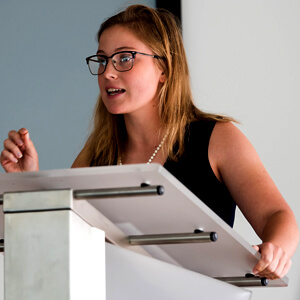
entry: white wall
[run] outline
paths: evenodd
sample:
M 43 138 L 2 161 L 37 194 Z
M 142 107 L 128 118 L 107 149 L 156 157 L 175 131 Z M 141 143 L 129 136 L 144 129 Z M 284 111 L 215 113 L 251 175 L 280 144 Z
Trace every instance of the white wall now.
M 202 109 L 213 112 L 231 115 L 242 123 L 239 127 L 247 136 L 255 147 L 269 172 L 282 193 L 294 211 L 299 225 L 300 223 L 300 210 L 299 193 L 300 165 L 299 161 L 300 145 L 299 131 L 300 127 L 299 109 L 300 108 L 300 2 L 296 0 L 225 0 L 182 0 L 183 35 L 190 67 L 194 95 L 197 105 Z M 300 250 L 299 247 L 293 259 L 293 266 L 288 275 L 290 283 L 288 288 L 282 288 L 254 289 L 253 299 L 281 299 L 298 300 L 300 296 Z M 251 243 L 259 243 L 259 239 L 255 235 L 247 222 L 238 214 L 234 228 Z

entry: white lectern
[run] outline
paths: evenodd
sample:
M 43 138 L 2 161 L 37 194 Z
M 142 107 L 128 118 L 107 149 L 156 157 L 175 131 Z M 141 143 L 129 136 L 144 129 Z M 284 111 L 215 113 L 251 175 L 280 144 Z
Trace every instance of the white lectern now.
M 0 197 L 3 202 L 5 231 L 3 244 L 4 252 L 4 272 L 5 300 L 31 299 L 199 299 L 200 294 L 202 299 L 250 299 L 251 293 L 242 287 L 268 285 L 266 280 L 248 275 L 259 259 L 259 254 L 242 238 L 175 178 L 161 166 L 157 164 L 102 167 L 34 172 L 0 175 Z M 279 280 L 269 282 L 268 286 L 286 286 L 288 281 L 286 277 Z

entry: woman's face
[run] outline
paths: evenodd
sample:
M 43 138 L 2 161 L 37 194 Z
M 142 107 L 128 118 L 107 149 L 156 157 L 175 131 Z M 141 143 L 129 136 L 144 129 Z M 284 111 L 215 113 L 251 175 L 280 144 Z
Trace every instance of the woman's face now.
M 147 110 L 157 110 L 158 99 L 158 95 L 165 78 L 161 69 L 159 69 L 156 58 L 139 54 L 136 54 L 132 70 L 124 72 L 117 71 L 114 67 L 111 59 L 109 59 L 105 72 L 98 76 L 98 82 L 102 98 L 105 105 L 109 112 L 113 114 L 126 114 L 142 112 L 147 112 Z M 134 34 L 124 26 L 116 25 L 105 30 L 100 37 L 99 46 L 97 53 L 108 57 L 117 52 L 122 51 L 135 51 L 153 55 L 153 52 Z

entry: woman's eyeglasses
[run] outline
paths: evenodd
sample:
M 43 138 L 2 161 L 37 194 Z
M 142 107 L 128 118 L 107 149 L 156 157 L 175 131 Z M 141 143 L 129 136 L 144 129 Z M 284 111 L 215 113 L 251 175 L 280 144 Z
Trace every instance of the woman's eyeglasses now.
M 100 75 L 104 73 L 109 59 L 112 59 L 112 62 L 115 69 L 120 72 L 125 72 L 131 70 L 133 66 L 136 54 L 144 55 L 158 59 L 161 59 L 161 57 L 144 53 L 133 51 L 121 51 L 115 53 L 108 57 L 109 56 L 101 55 L 95 55 L 87 57 L 86 60 L 87 63 L 90 71 L 92 75 Z

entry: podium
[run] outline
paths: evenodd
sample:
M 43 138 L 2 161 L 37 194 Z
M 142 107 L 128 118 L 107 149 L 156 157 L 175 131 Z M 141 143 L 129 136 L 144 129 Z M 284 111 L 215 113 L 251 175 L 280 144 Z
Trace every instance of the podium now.
M 260 258 L 259 253 L 163 167 L 157 164 L 100 167 L 7 174 L 0 174 L 0 200 L 3 204 L 4 213 L 0 228 L 2 230 L 4 255 L 0 257 L 4 262 L 4 280 L 5 300 L 26 299 L 184 299 L 208 299 L 250 299 L 252 293 L 244 288 L 251 285 L 267 289 L 266 285 L 282 287 L 288 284 L 288 277 L 273 281 L 268 281 L 251 275 L 251 270 Z

